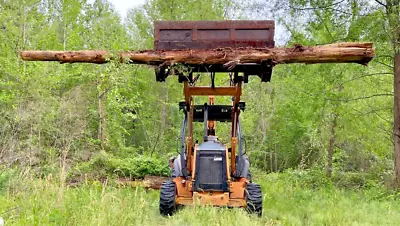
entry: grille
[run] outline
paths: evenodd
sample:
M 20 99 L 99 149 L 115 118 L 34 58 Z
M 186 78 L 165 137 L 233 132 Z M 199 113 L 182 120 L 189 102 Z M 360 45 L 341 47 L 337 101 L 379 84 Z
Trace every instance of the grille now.
M 203 190 L 205 191 L 210 190 L 227 191 L 226 172 L 226 166 L 225 151 L 218 151 L 200 150 L 198 153 L 196 167 L 197 165 L 196 174 L 196 186 L 197 190 Z

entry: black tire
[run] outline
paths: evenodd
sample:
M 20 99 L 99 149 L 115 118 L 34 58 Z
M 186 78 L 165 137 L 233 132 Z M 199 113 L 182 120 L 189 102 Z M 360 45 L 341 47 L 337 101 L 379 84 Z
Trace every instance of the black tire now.
M 162 183 L 162 184 L 160 192 L 160 197 L 159 210 L 161 215 L 166 216 L 171 216 L 176 210 L 176 186 L 174 181 L 166 181 Z
M 247 185 L 246 190 L 246 209 L 248 213 L 253 214 L 257 214 L 260 218 L 262 215 L 262 193 L 260 185 L 252 183 L 251 183 Z

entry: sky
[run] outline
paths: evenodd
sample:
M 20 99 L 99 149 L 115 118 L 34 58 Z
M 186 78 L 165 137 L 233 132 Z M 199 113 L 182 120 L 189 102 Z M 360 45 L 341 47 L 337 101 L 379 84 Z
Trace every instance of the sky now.
M 133 7 L 144 3 L 146 1 L 144 0 L 107 0 L 112 3 L 120 14 L 124 17 L 125 17 L 127 10 L 133 8 Z
M 128 10 L 134 7 L 145 3 L 148 0 L 108 0 L 108 2 L 112 3 L 115 8 L 119 13 L 122 17 L 124 19 Z M 282 33 L 282 29 L 278 22 L 277 22 L 275 33 L 275 40 L 278 42 L 275 44 L 282 44 L 285 42 L 282 40 L 286 40 L 287 39 L 283 38 L 285 35 L 286 34 Z M 95 1 L 96 0 L 88 0 L 89 3 L 91 3 Z M 284 36 L 281 35 L 284 34 Z
M 108 0 L 108 2 L 112 3 L 118 12 L 124 17 L 126 16 L 127 11 L 135 6 L 143 4 L 147 0 Z M 87 2 L 91 3 L 95 1 L 94 0 L 90 0 Z

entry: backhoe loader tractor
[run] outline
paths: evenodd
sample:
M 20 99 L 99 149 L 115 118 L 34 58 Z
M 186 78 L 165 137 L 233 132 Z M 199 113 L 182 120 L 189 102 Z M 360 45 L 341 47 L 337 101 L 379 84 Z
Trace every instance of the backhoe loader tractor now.
M 248 82 L 249 76 L 259 76 L 262 82 L 270 82 L 273 66 L 271 61 L 265 61 L 259 64 L 242 64 L 238 63 L 232 68 L 221 65 L 181 65 L 187 70 L 175 70 L 166 65 L 161 65 L 156 71 L 156 80 L 162 82 L 170 75 L 175 74 L 183 85 L 184 101 L 178 104 L 183 113 L 183 120 L 180 138 L 180 155 L 171 163 L 173 167 L 172 180 L 164 182 L 161 188 L 159 210 L 162 215 L 171 215 L 180 205 L 193 205 L 197 204 L 232 207 L 244 207 L 248 212 L 262 216 L 262 194 L 260 185 L 252 183 L 249 167 L 249 159 L 244 153 L 241 126 L 239 116 L 241 112 L 245 110 L 245 102 L 241 102 L 242 84 Z M 191 49 L 244 48 L 274 47 L 274 21 L 156 21 L 154 25 L 155 29 L 155 38 L 154 45 L 156 50 Z M 219 141 L 216 135 L 216 122 L 224 122 L 231 123 L 231 134 L 230 144 L 224 144 Z M 204 126 L 204 136 L 201 143 L 194 142 L 197 138 L 193 137 L 193 125 L 197 122 L 202 122 Z M 216 74 L 228 74 L 230 79 L 230 86 L 216 87 L 214 82 Z M 196 82 L 200 75 L 210 75 L 211 87 L 196 86 Z M 232 96 L 232 105 L 218 105 L 214 103 L 216 96 Z M 197 106 L 194 102 L 195 96 L 209 96 L 208 102 Z

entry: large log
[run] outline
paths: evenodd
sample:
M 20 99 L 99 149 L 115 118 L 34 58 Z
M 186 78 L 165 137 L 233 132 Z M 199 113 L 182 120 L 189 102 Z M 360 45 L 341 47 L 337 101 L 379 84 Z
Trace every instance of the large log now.
M 170 180 L 171 179 L 167 177 L 153 176 L 146 176 L 141 180 L 135 180 L 133 181 L 128 178 L 119 178 L 118 180 L 118 184 L 123 185 L 134 187 L 142 187 L 146 189 L 153 189 L 158 190 L 160 189 L 163 182 L 166 181 Z
M 272 60 L 274 64 L 301 63 L 305 63 L 309 64 L 316 63 L 357 63 L 365 65 L 374 57 L 374 50 L 371 43 L 340 43 L 316 46 L 306 46 L 296 45 L 291 48 L 225 48 L 201 50 L 197 49 L 185 50 L 156 51 L 152 50 L 120 52 L 113 55 L 107 51 L 88 50 L 78 51 L 21 51 L 21 59 L 29 61 L 57 61 L 63 63 L 73 63 L 78 62 L 102 64 L 108 62 L 114 58 L 122 62 L 127 62 L 137 64 L 160 65 L 170 65 L 176 63 L 180 63 L 194 65 L 199 65 L 203 64 L 210 65 L 216 64 L 231 67 L 239 63 L 260 63 L 266 60 Z
M 108 51 L 90 50 L 83 50 L 79 51 L 22 51 L 20 55 L 22 60 L 29 61 L 57 61 L 61 63 L 95 63 L 99 64 L 106 63 L 111 59 L 111 55 Z

